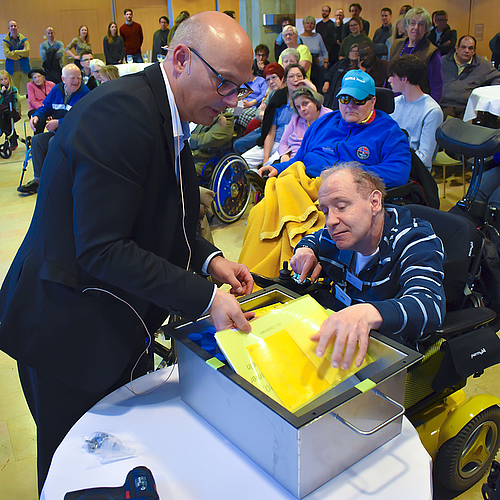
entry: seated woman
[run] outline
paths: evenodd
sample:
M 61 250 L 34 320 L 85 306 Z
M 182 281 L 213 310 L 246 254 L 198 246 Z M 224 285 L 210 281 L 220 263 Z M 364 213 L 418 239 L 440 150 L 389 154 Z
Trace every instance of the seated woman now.
M 281 162 L 287 161 L 294 157 L 300 146 L 304 135 L 310 125 L 317 119 L 332 110 L 323 106 L 323 97 L 312 89 L 307 87 L 303 87 L 294 91 L 292 98 L 294 113 L 290 122 L 287 126 L 281 139 L 277 152 L 272 155 L 268 163 L 271 164 L 278 160 Z
M 120 75 L 119 76 L 119 71 L 117 67 L 113 65 L 107 65 L 100 69 L 101 83 L 102 83 L 116 79 L 118 79 Z
M 424 63 L 416 55 L 404 55 L 389 64 L 389 82 L 394 92 L 401 93 L 395 100 L 395 109 L 391 116 L 399 124 L 400 128 L 408 133 L 410 141 L 410 145 L 426 167 L 431 170 L 433 157 L 436 146 L 436 131 L 443 121 L 443 112 L 441 108 L 431 96 L 423 93 L 419 85 L 426 68 Z
M 286 87 L 284 76 L 285 74 L 282 66 L 277 63 L 270 63 L 264 70 L 264 77 L 268 86 L 268 92 L 266 96 L 259 107 L 257 117 L 250 121 L 247 127 L 246 134 L 234 142 L 233 148 L 238 154 L 242 154 L 255 146 L 257 141 L 261 135 L 261 125 L 265 115 L 267 121 L 271 123 L 274 117 L 277 101 L 274 97 L 277 91 Z M 281 103 L 281 98 L 277 100 Z M 269 111 L 266 110 L 270 107 Z
M 272 122 L 268 128 L 269 121 L 266 122 L 266 127 L 262 126 L 261 136 L 257 141 L 257 145 L 242 155 L 250 167 L 256 167 L 267 163 L 272 154 L 276 152 L 285 129 L 292 117 L 293 110 L 292 99 L 293 92 L 300 87 L 304 85 L 305 75 L 305 70 L 299 65 L 293 64 L 288 66 L 285 72 L 285 76 L 287 88 L 287 93 L 285 102 L 276 107 Z M 284 98 L 284 88 L 277 97 Z M 259 144 L 262 140 L 263 138 L 263 143 Z
M 297 49 L 300 55 L 300 64 L 306 72 L 306 78 L 311 79 L 311 74 L 312 56 L 310 51 L 306 45 L 298 43 L 298 32 L 294 25 L 286 25 L 283 30 L 283 38 L 288 48 L 293 48 Z M 282 53 L 279 58 L 278 63 L 282 64 Z
M 13 118 L 15 123 L 20 119 L 20 115 L 18 111 L 18 89 L 14 86 L 10 74 L 6 71 L 2 70 L 0 73 L 0 131 L 6 135 L 6 137 L 10 136 L 10 142 L 11 150 L 14 151 L 18 145 L 17 140 L 18 136 L 15 130 L 12 130 L 12 124 L 11 119 Z M 10 103 L 12 103 L 12 113 L 10 110 Z
M 308 129 L 294 158 L 286 162 L 263 167 L 257 172 L 262 175 L 268 169 L 270 177 L 265 185 L 265 197 L 250 211 L 239 261 L 246 264 L 253 272 L 276 277 L 283 261 L 291 259 L 293 248 L 304 235 L 324 227 L 324 216 L 317 206 L 318 189 L 320 181 L 318 177 L 322 170 L 342 162 L 357 161 L 362 167 L 379 175 L 388 187 L 403 185 L 408 181 L 411 164 L 410 150 L 407 138 L 393 119 L 385 113 L 375 109 L 375 87 L 373 79 L 362 70 L 352 70 L 345 74 L 338 97 L 340 110 L 328 113 L 316 120 Z
M 55 83 L 45 79 L 45 71 L 41 68 L 33 68 L 28 72 L 28 76 L 32 81 L 27 83 L 27 94 L 29 107 L 28 116 L 30 118 L 42 104 L 44 99 L 46 98 L 50 91 L 55 85 Z M 35 127 L 35 135 L 43 132 L 45 125 L 45 120 L 39 120 Z
M 244 129 L 248 124 L 258 113 L 258 108 L 262 102 L 266 94 L 268 87 L 266 80 L 262 77 L 254 75 L 251 80 L 246 83 L 251 88 L 253 92 L 241 102 L 244 109 L 244 111 L 236 117 L 235 123 Z

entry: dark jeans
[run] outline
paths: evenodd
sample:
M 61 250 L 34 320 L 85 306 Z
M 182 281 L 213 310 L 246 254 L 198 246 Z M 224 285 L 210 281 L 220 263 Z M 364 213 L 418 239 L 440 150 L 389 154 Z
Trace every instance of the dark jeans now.
M 261 133 L 261 126 L 259 128 L 242 137 L 234 142 L 233 148 L 237 153 L 241 155 L 250 149 L 256 146 L 256 140 L 260 137 Z
M 32 158 L 34 173 L 34 177 L 39 180 L 41 173 L 43 164 L 48 151 L 49 145 L 50 140 L 55 136 L 55 132 L 46 132 L 35 135 L 32 140 Z

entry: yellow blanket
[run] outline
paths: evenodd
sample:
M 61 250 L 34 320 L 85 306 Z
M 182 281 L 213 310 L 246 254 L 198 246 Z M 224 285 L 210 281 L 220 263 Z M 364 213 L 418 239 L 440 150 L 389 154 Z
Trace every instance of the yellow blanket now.
M 239 262 L 247 265 L 251 271 L 270 277 L 276 277 L 281 269 L 283 261 L 289 260 L 293 254 L 292 250 L 302 237 L 323 228 L 325 221 L 324 214 L 318 210 L 317 202 L 318 198 L 318 189 L 322 180 L 318 178 L 312 179 L 306 175 L 304 163 L 296 162 L 289 167 L 277 177 L 270 178 L 266 184 L 264 198 L 250 212 L 240 255 Z

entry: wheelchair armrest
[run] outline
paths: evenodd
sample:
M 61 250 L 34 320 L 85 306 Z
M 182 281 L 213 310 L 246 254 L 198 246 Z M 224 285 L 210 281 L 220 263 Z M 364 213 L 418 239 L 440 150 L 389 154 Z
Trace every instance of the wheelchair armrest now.
M 496 318 L 496 313 L 492 310 L 485 307 L 477 307 L 447 312 L 441 326 L 436 330 L 436 334 L 440 337 L 448 338 L 465 331 L 478 328 L 490 322 Z

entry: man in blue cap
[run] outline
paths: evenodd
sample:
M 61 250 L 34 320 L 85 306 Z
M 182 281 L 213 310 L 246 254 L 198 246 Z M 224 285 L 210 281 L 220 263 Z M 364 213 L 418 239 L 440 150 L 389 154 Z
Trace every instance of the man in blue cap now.
M 387 113 L 375 109 L 375 83 L 371 76 L 361 70 L 351 70 L 344 75 L 341 89 L 337 95 L 340 110 L 329 113 L 318 119 L 309 127 L 304 137 L 300 148 L 292 160 L 270 166 L 264 166 L 259 171 L 260 176 L 267 169 L 270 176 L 277 176 L 293 163 L 299 161 L 303 162 L 310 177 L 318 177 L 324 169 L 342 162 L 357 161 L 365 168 L 377 174 L 383 181 L 387 188 L 403 185 L 408 181 L 411 164 L 409 142 L 397 123 Z

